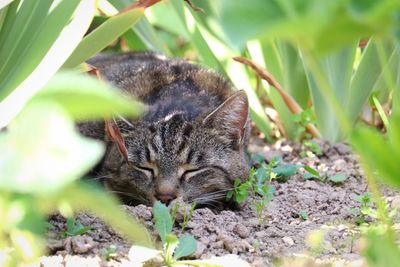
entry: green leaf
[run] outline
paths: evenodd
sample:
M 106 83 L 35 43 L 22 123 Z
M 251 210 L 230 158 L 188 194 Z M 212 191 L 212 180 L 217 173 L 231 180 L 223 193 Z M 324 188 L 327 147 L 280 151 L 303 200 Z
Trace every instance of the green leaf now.
M 121 233 L 127 238 L 136 244 L 148 247 L 153 247 L 153 243 L 150 235 L 145 227 L 131 217 L 130 217 L 120 208 L 119 203 L 115 197 L 109 194 L 101 188 L 96 185 L 82 182 L 77 182 L 65 187 L 64 187 L 62 191 L 44 196 L 46 198 L 40 203 L 48 205 L 47 209 L 51 211 L 60 203 L 67 203 L 75 211 L 82 210 L 93 213 L 99 217 L 105 222 Z
M 39 29 L 35 24 L 30 31 L 26 33 L 27 37 L 21 35 L 22 30 L 14 25 L 13 19 L 22 16 L 21 11 L 16 15 L 13 12 L 14 4 L 19 1 L 14 1 L 8 9 L 6 21 L 5 21 L 0 33 L 0 46 L 4 45 L 4 40 L 11 41 L 13 48 L 16 41 L 9 36 L 15 30 L 20 36 L 14 38 L 25 38 L 21 49 L 28 49 L 24 52 L 16 49 L 15 53 L 18 55 L 18 59 L 10 60 L 10 67 L 9 78 L 4 78 L 0 79 L 0 100 L 8 95 L 8 97 L 0 103 L 0 112 L 2 115 L 0 121 L 0 128 L 5 126 L 21 111 L 23 107 L 33 94 L 43 87 L 56 72 L 72 52 L 78 44 L 89 26 L 95 11 L 94 0 L 75 1 L 65 0 L 63 1 L 57 1 L 58 5 L 50 13 L 46 10 L 38 13 L 28 8 L 26 12 L 31 16 L 45 18 L 42 24 L 43 28 Z M 22 27 L 27 24 L 26 19 L 22 17 Z M 69 7 L 74 4 L 79 4 L 75 10 Z M 23 1 L 33 3 L 43 1 Z M 75 12 L 72 20 L 70 15 Z M 64 18 L 69 12 L 69 17 Z M 35 39 L 30 35 L 35 34 Z M 11 54 L 10 50 L 6 52 Z M 4 51 L 1 47 L 0 51 Z
M 334 183 L 340 183 L 344 181 L 349 177 L 343 173 L 338 173 L 334 175 L 329 177 L 328 180 Z
M 306 180 L 311 180 L 317 178 L 315 175 L 309 173 L 305 173 L 303 176 L 303 179 Z
M 388 0 L 376 1 L 372 6 L 366 1 L 330 1 L 308 0 L 276 1 L 266 1 L 262 0 L 242 1 L 220 0 L 217 10 L 224 34 L 230 42 L 232 46 L 242 48 L 248 40 L 258 38 L 270 40 L 274 38 L 287 40 L 311 47 L 317 52 L 332 51 L 358 39 L 376 34 L 390 34 L 396 22 L 396 17 L 400 8 L 398 2 Z M 301 25 L 301 31 L 299 31 L 299 25 Z
M 304 220 L 308 220 L 309 217 L 307 212 L 303 210 L 302 209 L 299 213 L 299 217 L 303 220 L 306 221 Z
M 379 77 L 384 75 L 388 72 L 396 67 L 388 67 L 390 61 L 395 62 L 399 60 L 394 56 L 398 46 L 396 46 L 394 42 L 387 42 L 383 45 L 385 52 L 388 57 L 387 62 L 387 66 L 381 66 L 376 41 L 371 39 L 362 54 L 362 57 L 358 67 L 353 76 L 349 90 L 349 96 L 347 101 L 346 110 L 350 121 L 354 123 L 358 117 L 359 114 L 368 97 L 378 81 Z M 382 86 L 386 87 L 389 85 L 385 84 Z
M 0 10 L 4 8 L 13 1 L 15 0 L 4 0 L 4 1 L 0 3 Z
M 166 237 L 171 233 L 173 224 L 173 221 L 170 214 L 169 210 L 165 205 L 158 201 L 154 204 L 153 211 L 155 222 L 155 227 L 160 236 L 161 239 L 164 244 L 166 241 Z
M 179 238 L 179 244 L 175 251 L 173 259 L 176 260 L 183 257 L 188 256 L 196 251 L 197 247 L 197 245 L 196 241 L 193 236 L 189 235 L 185 235 Z
M 59 190 L 68 184 L 84 175 L 100 160 L 104 150 L 103 145 L 97 141 L 82 137 L 76 132 L 74 124 L 66 113 L 57 105 L 48 101 L 35 101 L 28 105 L 15 121 L 9 126 L 7 131 L 0 134 L 0 180 L 0 188 L 7 191 L 45 194 Z
M 360 127 L 355 130 L 351 138 L 351 142 L 355 149 L 360 154 L 362 165 L 369 170 L 378 171 L 378 178 L 382 179 L 385 183 L 400 188 L 400 183 L 398 165 L 398 160 L 400 157 L 400 151 L 399 147 L 393 147 L 389 142 L 385 141 L 381 134 L 371 129 Z M 399 121 L 400 116 L 394 113 L 392 123 L 396 125 Z M 389 137 L 398 139 L 398 136 Z M 395 144 L 396 140 L 392 143 Z
M 76 14 L 71 24 L 75 29 L 68 28 L 70 32 L 63 35 L 70 34 L 81 38 L 88 27 L 94 13 L 94 0 L 87 0 L 83 1 L 75 0 L 66 0 L 58 1 L 57 5 L 52 5 L 53 1 L 45 0 L 43 1 L 23 1 L 17 13 L 12 13 L 8 14 L 1 33 L 0 40 L 0 62 L 2 62 L 0 69 L 0 100 L 5 97 L 32 73 L 52 47 L 56 40 L 62 38 L 60 34 L 70 21 L 72 15 L 76 10 Z M 71 49 L 66 48 L 72 46 L 73 49 L 77 44 L 74 38 L 70 38 L 67 45 L 63 44 L 63 49 L 59 55 L 54 55 L 54 57 L 60 57 L 65 59 L 69 54 Z M 11 5 L 18 5 L 20 1 L 15 1 Z M 8 29 L 10 23 L 12 23 L 12 28 Z M 46 67 L 50 68 L 54 63 Z M 75 25 L 76 21 L 80 25 Z
M 143 15 L 144 9 L 141 8 L 137 9 L 133 9 L 126 12 L 121 13 L 110 18 L 105 22 L 86 36 L 85 37 L 74 51 L 67 61 L 64 63 L 63 68 L 71 68 L 75 67 L 89 58 L 99 52 L 125 32 L 137 22 Z
M 277 174 L 278 177 L 289 177 L 293 175 L 302 167 L 303 167 L 302 165 L 294 164 L 288 164 L 280 166 L 279 166 L 272 169 L 273 172 Z
M 168 47 L 165 42 L 161 37 L 160 32 L 155 25 L 161 28 L 165 28 L 167 24 L 162 24 L 160 25 L 153 20 L 173 17 L 178 18 L 172 15 L 172 12 L 163 12 L 163 14 L 156 14 L 159 7 L 165 8 L 166 5 L 153 5 L 152 7 L 146 10 L 146 16 L 141 18 L 133 27 L 124 34 L 124 37 L 128 46 L 130 50 L 135 51 L 145 51 L 143 50 L 155 51 L 167 55 L 171 55 L 171 51 L 169 51 Z M 123 10 L 132 1 L 120 0 L 109 0 L 110 3 L 119 10 Z M 168 20 L 162 21 L 177 28 L 177 26 L 174 20 Z M 151 22 L 150 24 L 149 19 Z
M 370 193 L 367 192 L 362 195 L 357 195 L 353 197 L 354 200 L 360 203 L 367 204 L 371 202 L 371 197 Z
M 362 253 L 370 266 L 381 267 L 392 266 L 396 266 L 400 261 L 400 250 L 396 242 L 395 238 L 395 234 L 387 231 L 383 231 L 380 229 L 369 229 L 366 235 L 367 243 L 365 248 Z
M 257 154 L 253 154 L 251 157 L 252 161 L 257 162 L 255 163 L 261 164 L 265 162 L 265 159 L 263 155 Z
M 302 167 L 311 175 L 316 178 L 320 178 L 321 177 L 319 172 L 313 168 L 307 165 L 303 165 Z
M 254 174 L 254 176 L 256 179 L 257 183 L 261 184 L 265 183 L 268 178 L 269 175 L 266 169 L 267 168 L 261 167 L 259 169 L 258 167 Z
M 80 75 L 66 72 L 62 72 L 55 75 L 45 87 L 35 95 L 32 101 L 41 100 L 49 100 L 57 103 L 74 118 L 81 120 L 102 118 L 106 115 L 112 113 L 117 113 L 121 115 L 137 116 L 141 114 L 144 106 L 129 96 L 124 94 L 118 89 L 113 87 L 109 84 L 85 75 Z
M 248 197 L 248 193 L 247 188 L 249 187 L 245 186 L 247 187 L 241 188 L 236 192 L 235 197 L 235 201 L 240 204 L 241 203 L 247 199 Z
M 164 257 L 165 261 L 169 266 L 175 261 L 173 256 L 174 252 L 177 247 L 179 243 L 179 241 L 176 235 L 172 234 L 167 234 L 166 237 L 164 245 Z
M 357 42 L 354 43 L 327 55 L 317 60 L 316 66 L 310 63 L 313 59 L 308 58 L 304 62 L 306 67 L 310 90 L 314 106 L 318 128 L 324 138 L 332 142 L 335 142 L 344 138 L 348 129 L 344 128 L 343 121 L 347 119 L 345 112 L 344 112 L 348 104 L 350 92 L 349 88 L 353 70 L 353 65 L 357 47 Z
M 76 236 L 81 235 L 92 229 L 91 227 L 86 227 L 81 224 L 81 222 L 77 221 L 72 217 L 71 217 L 67 219 L 67 224 L 66 222 L 67 230 L 62 234 L 65 236 Z

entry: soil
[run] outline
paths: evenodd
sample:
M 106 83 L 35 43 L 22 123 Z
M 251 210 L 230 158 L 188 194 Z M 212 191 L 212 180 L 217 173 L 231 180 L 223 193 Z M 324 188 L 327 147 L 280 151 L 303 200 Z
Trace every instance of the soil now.
M 332 146 L 325 142 L 317 141 L 322 149 L 322 155 L 301 157 L 303 149 L 300 144 L 282 141 L 272 145 L 267 145 L 260 139 L 253 139 L 249 147 L 250 152 L 262 155 L 268 163 L 274 156 L 280 156 L 285 164 L 290 163 L 309 165 L 328 177 L 338 173 L 343 173 L 349 177 L 343 183 L 315 180 L 307 180 L 303 178 L 304 173 L 302 169 L 285 182 L 272 181 L 272 185 L 276 188 L 272 201 L 267 204 L 259 216 L 255 210 L 253 203 L 254 197 L 250 195 L 245 206 L 238 210 L 226 210 L 218 211 L 207 208 L 196 209 L 183 232 L 193 235 L 197 242 L 197 251 L 189 258 L 196 259 L 207 259 L 213 256 L 233 254 L 246 261 L 252 266 L 273 266 L 282 259 L 288 257 L 310 255 L 319 263 L 330 262 L 343 262 L 359 266 L 362 262 L 359 253 L 359 232 L 354 211 L 360 204 L 352 198 L 368 191 L 362 170 L 357 162 L 357 158 L 346 144 L 340 143 Z M 84 225 L 93 228 L 81 236 L 61 238 L 59 233 L 66 229 L 64 217 L 56 214 L 50 218 L 51 228 L 48 235 L 48 245 L 49 255 L 41 258 L 41 266 L 129 266 L 129 252 L 131 245 L 98 219 L 88 214 L 80 213 L 76 219 Z M 123 206 L 127 213 L 143 222 L 157 240 L 152 220 L 152 211 L 150 207 L 140 205 L 135 207 Z M 384 196 L 394 205 L 400 202 L 399 194 L 385 189 Z M 309 241 L 317 237 L 319 232 L 324 234 L 319 251 L 312 248 Z M 105 250 L 112 245 L 116 246 L 117 256 L 107 260 L 104 259 Z M 173 230 L 180 236 L 182 230 L 179 215 Z

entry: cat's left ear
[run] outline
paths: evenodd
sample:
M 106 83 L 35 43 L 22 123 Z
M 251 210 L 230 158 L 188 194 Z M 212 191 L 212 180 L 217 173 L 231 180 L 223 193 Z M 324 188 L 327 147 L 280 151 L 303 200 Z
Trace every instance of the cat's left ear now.
M 203 120 L 203 124 L 212 126 L 221 131 L 221 135 L 222 134 L 237 144 L 242 144 L 245 133 L 246 125 L 248 123 L 249 109 L 249 105 L 247 96 L 245 92 L 242 90 L 235 93 L 231 96 L 223 103 L 212 112 Z

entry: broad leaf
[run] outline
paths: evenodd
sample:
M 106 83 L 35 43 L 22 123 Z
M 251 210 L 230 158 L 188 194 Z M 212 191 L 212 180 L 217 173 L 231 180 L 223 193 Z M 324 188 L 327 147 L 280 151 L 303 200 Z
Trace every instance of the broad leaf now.
M 388 184 L 400 188 L 399 170 L 398 165 L 398 160 L 400 157 L 400 147 L 392 146 L 398 144 L 398 141 L 391 141 L 391 139 L 398 140 L 400 136 L 392 136 L 396 131 L 392 131 L 391 128 L 397 129 L 398 127 L 400 116 L 397 114 L 393 114 L 393 118 L 391 127 L 389 130 L 390 134 L 389 142 L 385 140 L 381 134 L 371 129 L 365 128 L 360 128 L 356 129 L 351 138 L 351 142 L 355 149 L 361 155 L 361 161 L 366 169 L 372 172 L 377 170 L 378 177 Z
M 7 131 L 0 134 L 0 176 L 0 188 L 7 191 L 45 194 L 59 190 L 73 181 L 81 177 L 93 167 L 102 156 L 104 149 L 101 143 L 78 135 L 72 122 L 67 114 L 57 105 L 48 101 L 35 101 L 28 105 L 16 120 L 9 126 Z
M 175 250 L 174 256 L 174 260 L 176 260 L 183 257 L 188 256 L 196 251 L 197 247 L 197 245 L 196 241 L 193 236 L 189 235 L 185 235 L 181 237 L 180 236 L 178 246 Z
M 115 40 L 125 32 L 141 18 L 144 11 L 143 7 L 138 9 L 134 9 L 124 12 L 110 18 L 86 36 L 75 50 L 67 61 L 63 66 L 65 68 L 71 68 L 75 67 L 89 58 L 99 52 Z
M 74 211 L 83 210 L 91 212 L 95 214 L 115 229 L 123 233 L 124 237 L 128 238 L 136 244 L 148 247 L 153 247 L 153 242 L 150 235 L 145 227 L 131 217 L 128 216 L 118 205 L 119 203 L 116 198 L 109 194 L 101 188 L 94 185 L 78 182 L 66 187 L 60 192 L 46 196 L 47 203 L 51 207 L 50 212 L 57 203 L 68 203 Z
M 329 177 L 328 180 L 334 183 L 340 183 L 344 181 L 349 177 L 343 173 L 338 173 L 334 175 Z
M 230 41 L 232 46 L 243 47 L 249 39 L 260 38 L 266 39 L 279 38 L 295 42 L 300 41 L 302 45 L 312 47 L 317 52 L 323 52 L 342 47 L 360 38 L 377 34 L 390 34 L 396 23 L 396 17 L 399 13 L 400 3 L 389 0 L 375 1 L 337 1 L 303 0 L 281 1 L 268 1 L 262 0 L 242 1 L 220 0 L 218 12 L 224 33 Z M 298 30 L 301 24 L 301 31 Z
M 366 243 L 365 247 L 362 252 L 366 260 L 370 266 L 380 267 L 393 266 L 397 266 L 400 261 L 400 250 L 395 240 L 395 233 L 390 232 L 386 231 L 382 231 L 382 229 L 369 229 L 366 235 Z
M 297 172 L 297 170 L 304 166 L 296 164 L 287 164 L 285 165 L 279 166 L 272 169 L 273 172 L 277 174 L 277 177 L 289 177 L 293 175 Z
M 23 107 L 30 97 L 47 83 L 69 56 L 80 41 L 89 26 L 95 11 L 95 0 L 72 1 L 68 0 L 58 1 L 58 5 L 50 12 L 47 10 L 35 12 L 27 6 L 26 10 L 28 16 L 44 18 L 40 28 L 33 26 L 32 30 L 25 35 L 19 28 L 14 25 L 14 20 L 18 18 L 23 21 L 21 27 L 27 24 L 25 17 L 21 14 L 22 10 L 19 10 L 18 14 L 13 14 L 15 1 L 9 6 L 6 19 L 0 33 L 0 51 L 3 51 L 6 42 L 11 41 L 13 48 L 17 39 L 24 38 L 21 50 L 15 50 L 18 58 L 13 57 L 9 59 L 10 65 L 1 65 L 8 74 L 7 78 L 0 78 L 0 100 L 8 95 L 8 97 L 0 103 L 0 112 L 2 115 L 0 121 L 0 128 L 6 126 L 16 115 Z M 43 1 L 23 1 L 33 3 Z M 11 35 L 16 32 L 18 34 L 12 38 Z M 12 56 L 9 49 L 7 56 Z M 71 9 L 71 5 L 74 5 L 75 9 Z M 70 18 L 74 12 L 73 19 Z M 1 70 L 0 76 L 4 74 Z
M 161 240 L 165 244 L 167 235 L 171 233 L 173 224 L 173 220 L 172 219 L 169 210 L 165 205 L 158 201 L 154 204 L 153 210 L 155 222 L 155 227 L 160 236 Z
M 0 10 L 7 6 L 9 4 L 13 1 L 15 0 L 2 0 L 2 2 L 0 2 Z
M 62 72 L 55 75 L 53 79 L 46 85 L 44 89 L 34 96 L 33 100 L 49 100 L 56 102 L 64 108 L 72 117 L 80 120 L 85 119 L 103 118 L 104 116 L 113 112 L 123 115 L 136 116 L 140 115 L 144 107 L 141 103 L 135 102 L 133 98 L 121 93 L 118 89 L 113 87 L 107 83 L 100 81 L 88 76 Z
M 319 172 L 313 168 L 307 165 L 305 165 L 301 166 L 305 169 L 304 170 L 308 172 L 309 175 L 310 173 L 311 177 L 307 177 L 310 178 L 312 177 L 319 178 L 321 177 Z

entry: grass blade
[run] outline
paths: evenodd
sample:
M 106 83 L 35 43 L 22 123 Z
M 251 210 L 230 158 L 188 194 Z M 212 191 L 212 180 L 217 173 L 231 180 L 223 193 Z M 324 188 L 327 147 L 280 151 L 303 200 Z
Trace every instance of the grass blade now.
M 133 98 L 123 94 L 117 89 L 112 87 L 107 83 L 95 79 L 91 77 L 86 77 L 82 75 L 60 72 L 54 76 L 46 86 L 33 97 L 31 101 L 48 99 L 60 105 L 68 112 L 71 117 L 79 120 L 94 119 L 101 119 L 107 114 L 117 113 L 123 116 L 137 116 L 141 114 L 145 107 L 138 102 L 135 102 Z
M 378 80 L 380 76 L 382 76 L 384 71 L 390 71 L 384 68 L 387 66 L 381 66 L 377 49 L 375 42 L 372 40 L 370 40 L 362 56 L 359 66 L 354 75 L 352 79 L 348 98 L 346 104 L 346 109 L 347 115 L 353 124 L 357 118 L 360 111 Z M 392 56 L 394 53 L 396 48 L 395 43 L 387 42 L 384 47 L 386 54 Z M 387 84 L 383 83 L 385 86 L 389 86 Z
M 83 210 L 92 212 L 98 216 L 115 229 L 123 233 L 128 238 L 136 244 L 152 248 L 154 246 L 150 235 L 145 227 L 131 217 L 128 217 L 124 211 L 118 208 L 118 201 L 113 197 L 102 190 L 99 189 L 92 185 L 89 185 L 81 182 L 69 186 L 58 193 L 58 196 L 52 196 L 57 200 L 61 200 L 65 199 L 67 204 L 68 202 L 74 210 Z
M 309 84 L 318 126 L 321 133 L 324 138 L 332 142 L 340 140 L 351 130 L 347 128 L 348 124 L 348 120 L 344 111 L 349 98 L 349 90 L 353 69 L 353 64 L 358 42 L 341 49 L 336 52 L 314 60 L 312 54 L 307 54 L 308 58 L 305 62 L 305 67 Z M 309 62 L 316 62 L 313 65 Z
M 128 29 L 137 22 L 142 16 L 144 12 L 143 7 L 138 9 L 133 9 L 119 14 L 110 18 L 89 34 L 85 37 L 66 62 L 64 63 L 63 68 L 71 68 L 75 67 L 89 58 L 99 52 L 103 49 L 109 44 L 120 36 Z
M 6 35 L 0 51 L 0 62 L 4 62 L 0 69 L 0 99 L 2 99 L 18 86 L 23 80 L 27 78 L 42 60 L 63 29 L 69 22 L 78 5 L 83 6 L 90 2 L 93 6 L 95 1 L 87 0 L 81 2 L 78 0 L 60 1 L 57 6 L 52 6 L 52 1 L 44 0 L 46 1 L 24 1 L 18 11 L 11 31 Z M 85 15 L 90 18 L 90 12 Z M 29 2 L 38 4 L 24 4 Z M 86 27 L 84 24 L 79 27 Z
M 87 29 L 91 21 L 95 11 L 95 0 L 85 0 L 80 2 L 76 10 L 73 18 L 66 27 L 63 28 L 62 31 L 57 33 L 57 40 L 48 40 L 51 44 L 51 48 L 46 50 L 45 56 L 29 75 L 4 101 L 0 102 L 0 113 L 2 114 L 0 122 L 0 128 L 6 126 L 21 109 L 28 99 L 37 91 L 47 83 L 69 56 L 81 40 Z M 38 41 L 31 44 L 32 45 L 31 49 L 39 46 L 43 42 Z

